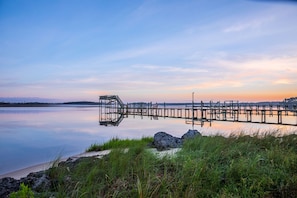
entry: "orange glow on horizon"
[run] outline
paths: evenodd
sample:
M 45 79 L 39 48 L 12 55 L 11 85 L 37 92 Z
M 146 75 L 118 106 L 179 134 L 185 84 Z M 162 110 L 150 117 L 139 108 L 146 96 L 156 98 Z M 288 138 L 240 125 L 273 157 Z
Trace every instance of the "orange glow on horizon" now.
M 275 101 L 282 101 L 286 98 L 294 97 L 297 96 L 297 92 L 279 93 L 237 93 L 239 94 L 233 93 L 213 93 L 209 94 L 194 92 L 194 99 L 196 102 L 203 101 L 221 101 L 232 100 L 242 102 L 252 102 Z M 129 102 L 143 101 L 144 102 L 179 102 L 181 103 L 186 102 L 191 102 L 192 100 L 192 92 L 191 92 L 187 94 L 181 94 L 161 95 L 161 94 L 157 96 L 156 95 L 152 96 L 147 95 L 147 98 L 144 94 L 136 99 L 130 96 L 129 98 L 123 97 L 124 98 Z M 119 96 L 122 98 L 120 94 Z

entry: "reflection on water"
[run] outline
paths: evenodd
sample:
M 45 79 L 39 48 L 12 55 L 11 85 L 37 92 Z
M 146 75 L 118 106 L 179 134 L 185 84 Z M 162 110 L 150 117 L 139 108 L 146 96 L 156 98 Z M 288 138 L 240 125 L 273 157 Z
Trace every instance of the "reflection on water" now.
M 12 171 L 43 162 L 50 161 L 62 156 L 65 157 L 83 152 L 87 148 L 94 143 L 103 143 L 114 137 L 123 138 L 140 138 L 146 136 L 152 136 L 159 131 L 164 131 L 179 137 L 183 135 L 192 125 L 185 124 L 185 120 L 181 119 L 159 118 L 155 120 L 151 117 L 129 116 L 123 120 L 119 126 L 115 127 L 110 127 L 100 126 L 98 122 L 99 111 L 98 107 L 92 106 L 73 106 L 69 107 L 16 107 L 0 108 L 0 175 Z M 217 122 L 212 122 L 211 127 L 206 122 L 203 127 L 197 125 L 193 126 L 204 135 L 210 135 L 219 134 L 227 136 L 231 133 L 238 133 L 243 131 L 247 133 L 254 133 L 255 131 L 262 130 L 278 129 L 290 133 L 297 130 L 296 127 L 258 124 L 230 122 Z

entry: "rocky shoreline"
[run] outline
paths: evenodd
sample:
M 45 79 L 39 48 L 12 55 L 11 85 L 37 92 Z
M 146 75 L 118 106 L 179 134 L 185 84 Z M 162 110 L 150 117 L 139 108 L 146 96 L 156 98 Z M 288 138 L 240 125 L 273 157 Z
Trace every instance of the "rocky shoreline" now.
M 44 163 L 47 164 L 40 167 L 40 166 L 35 169 L 39 171 L 28 173 L 27 176 L 22 177 L 18 179 L 21 174 L 22 176 L 27 169 L 19 171 L 22 173 L 15 173 L 16 177 L 14 178 L 13 179 L 14 173 L 8 174 L 6 174 L 11 176 L 5 177 L 0 179 L 0 197 L 8 197 L 10 193 L 14 192 L 19 190 L 20 184 L 23 183 L 31 188 L 35 193 L 44 192 L 49 192 L 53 185 L 53 182 L 49 176 L 49 173 L 48 173 L 51 168 L 55 166 L 54 163 Z M 66 160 L 60 160 L 57 165 L 58 167 L 67 164 L 67 166 L 74 166 L 79 163 L 79 162 L 85 158 L 101 158 L 104 156 L 109 154 L 110 150 L 104 150 L 106 151 L 94 152 L 90 152 L 84 153 L 71 157 Z M 42 170 L 39 169 L 43 166 Z M 29 167 L 28 170 L 32 170 Z M 47 168 L 44 167 L 49 167 Z
M 51 188 L 51 181 L 49 177 L 46 173 L 46 171 L 41 171 L 39 172 L 31 173 L 27 176 L 18 180 L 10 177 L 7 177 L 0 179 L 0 197 L 8 197 L 10 193 L 14 192 L 19 190 L 20 184 L 23 183 L 28 186 L 34 191 L 37 192 L 43 192 Z
M 10 193 L 14 192 L 19 190 L 20 184 L 23 183 L 31 188 L 35 193 L 48 192 L 54 196 L 54 192 L 50 192 L 55 182 L 49 176 L 50 165 L 48 169 L 30 173 L 25 177 L 19 178 L 21 179 L 17 179 L 10 177 L 5 177 L 0 179 L 0 197 L 8 197 Z M 175 137 L 165 132 L 159 132 L 154 135 L 154 141 L 149 146 L 156 148 L 158 152 L 171 149 L 178 148 L 182 147 L 183 141 L 198 136 L 202 135 L 196 130 L 190 130 L 181 137 L 182 138 Z M 69 158 L 65 161 L 60 161 L 57 166 L 63 166 L 67 165 L 67 167 L 73 167 L 80 163 L 80 162 L 86 158 L 92 157 L 101 158 L 104 156 L 109 154 L 110 150 L 105 150 L 107 151 L 93 152 L 86 153 Z

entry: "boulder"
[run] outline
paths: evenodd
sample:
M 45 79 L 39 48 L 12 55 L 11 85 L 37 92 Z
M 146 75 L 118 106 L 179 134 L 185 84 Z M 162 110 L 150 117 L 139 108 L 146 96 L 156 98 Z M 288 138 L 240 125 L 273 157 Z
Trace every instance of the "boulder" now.
M 51 181 L 49 177 L 45 172 L 46 171 L 41 171 L 39 172 L 31 173 L 26 177 L 22 178 L 19 180 L 17 180 L 13 178 L 8 177 L 0 179 L 0 197 L 9 197 L 10 193 L 18 191 L 21 183 L 23 183 L 28 186 L 35 192 L 47 192 L 50 190 L 51 186 Z
M 153 147 L 154 146 L 157 150 L 161 151 L 162 150 L 166 150 L 172 148 L 177 148 L 182 146 L 182 142 L 181 138 L 174 137 L 171 135 L 165 132 L 159 132 L 154 135 Z
M 2 198 L 8 197 L 10 193 L 14 192 L 19 190 L 20 182 L 20 181 L 13 178 L 7 177 L 5 178 L 0 179 L 0 196 L 1 198 L 4 197 Z
M 29 186 L 33 191 L 38 192 L 42 192 L 49 191 L 51 187 L 51 183 L 50 179 L 48 175 L 46 175 L 45 171 L 39 171 L 41 172 L 30 173 L 27 177 L 23 178 L 21 178 L 20 183 L 24 183 L 24 184 Z
M 154 140 L 152 144 L 153 148 L 154 146 L 158 151 L 167 150 L 171 148 L 178 148 L 182 146 L 183 141 L 189 139 L 193 138 L 197 136 L 201 136 L 201 133 L 196 130 L 193 130 L 189 129 L 181 138 L 175 137 L 165 132 L 159 132 L 154 135 Z
M 197 136 L 201 136 L 201 133 L 196 130 L 192 130 L 190 129 L 180 138 L 183 140 L 194 138 Z

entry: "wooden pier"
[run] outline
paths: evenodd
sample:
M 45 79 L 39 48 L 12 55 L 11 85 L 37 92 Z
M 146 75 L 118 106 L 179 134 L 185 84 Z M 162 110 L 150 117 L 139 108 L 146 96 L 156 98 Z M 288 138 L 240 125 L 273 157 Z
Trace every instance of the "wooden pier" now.
M 187 124 L 194 124 L 203 126 L 205 122 L 222 121 L 256 123 L 269 124 L 286 125 L 297 126 L 297 104 L 289 106 L 285 103 L 241 103 L 237 101 L 214 102 L 210 101 L 210 102 L 190 103 L 185 104 L 177 103 L 173 104 L 163 103 L 132 103 L 124 104 L 118 96 L 99 96 L 99 121 L 100 125 L 110 126 L 108 125 L 117 126 L 122 120 L 122 119 L 130 115 L 139 116 L 148 116 L 153 119 L 164 118 L 184 119 Z

